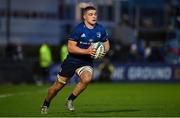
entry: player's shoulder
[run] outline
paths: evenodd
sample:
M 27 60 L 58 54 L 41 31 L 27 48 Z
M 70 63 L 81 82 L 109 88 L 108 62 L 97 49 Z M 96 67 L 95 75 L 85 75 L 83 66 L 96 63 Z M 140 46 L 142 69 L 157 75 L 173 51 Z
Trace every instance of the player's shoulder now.
M 99 27 L 104 27 L 104 26 L 98 23 L 96 23 L 96 26 Z
M 84 25 L 82 22 L 78 24 L 73 28 L 73 32 L 81 33 L 83 31 Z
M 82 29 L 83 28 L 85 24 L 82 22 L 78 24 L 75 26 L 75 29 Z
M 102 25 L 98 23 L 96 23 L 96 26 L 98 29 L 105 30 L 105 27 Z

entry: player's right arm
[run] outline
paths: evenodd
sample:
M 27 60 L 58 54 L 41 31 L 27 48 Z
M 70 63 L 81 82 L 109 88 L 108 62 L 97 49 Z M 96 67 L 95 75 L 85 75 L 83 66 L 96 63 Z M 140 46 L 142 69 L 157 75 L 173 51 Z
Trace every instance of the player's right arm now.
M 95 48 L 94 50 L 91 46 L 87 49 L 84 49 L 80 48 L 77 46 L 77 42 L 72 40 L 68 40 L 68 49 L 69 53 L 78 54 L 82 55 L 80 54 L 84 55 L 82 54 L 94 55 L 96 51 L 95 52 Z

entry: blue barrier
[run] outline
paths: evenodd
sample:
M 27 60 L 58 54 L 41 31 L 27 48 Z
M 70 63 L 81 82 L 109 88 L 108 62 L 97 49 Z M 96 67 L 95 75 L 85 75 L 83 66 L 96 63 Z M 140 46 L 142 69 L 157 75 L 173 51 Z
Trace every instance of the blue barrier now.
M 141 63 L 124 64 L 114 63 L 113 66 L 114 68 L 109 80 L 117 82 L 120 81 L 129 81 L 133 82 L 138 81 L 147 81 L 149 82 L 154 81 L 159 82 L 157 81 L 167 82 L 180 81 L 180 65 L 162 64 L 139 64 Z M 49 79 L 52 81 L 54 81 L 54 79 L 59 70 L 60 66 L 60 64 L 54 64 L 51 68 L 49 74 Z M 94 71 L 93 80 L 96 81 L 100 80 L 102 78 L 99 78 L 100 74 L 99 65 L 101 63 L 95 63 L 94 66 Z M 77 77 L 75 76 L 76 79 L 71 79 L 71 82 L 77 82 Z

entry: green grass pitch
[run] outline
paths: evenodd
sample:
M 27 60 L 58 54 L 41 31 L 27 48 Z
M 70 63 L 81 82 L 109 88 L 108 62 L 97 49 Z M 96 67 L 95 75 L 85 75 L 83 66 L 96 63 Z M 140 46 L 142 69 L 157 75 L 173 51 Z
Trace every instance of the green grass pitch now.
M 44 115 L 40 114 L 40 107 L 42 103 L 47 92 L 47 90 L 50 85 L 37 86 L 35 85 L 0 85 L 0 117 L 6 117 L 4 116 L 13 117 L 27 117 L 25 116 L 34 117 L 52 117 L 50 116 L 59 117 L 95 117 L 93 116 L 100 117 L 160 117 L 180 117 L 180 83 L 172 84 L 165 84 L 161 83 L 157 84 L 153 83 L 149 84 L 143 83 L 118 83 L 114 84 L 110 83 L 111 84 L 99 83 L 91 83 L 85 91 L 76 99 L 74 103 L 76 110 L 75 112 L 69 112 L 64 108 L 64 104 L 67 97 L 71 92 L 74 86 L 67 85 L 52 101 L 51 106 L 49 110 L 49 114 Z

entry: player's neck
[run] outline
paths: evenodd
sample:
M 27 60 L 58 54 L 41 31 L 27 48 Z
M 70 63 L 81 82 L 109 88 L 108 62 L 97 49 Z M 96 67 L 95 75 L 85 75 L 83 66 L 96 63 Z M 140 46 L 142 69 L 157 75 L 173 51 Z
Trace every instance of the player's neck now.
M 95 24 L 91 24 L 86 21 L 84 21 L 85 24 L 87 28 L 92 29 L 95 27 Z

